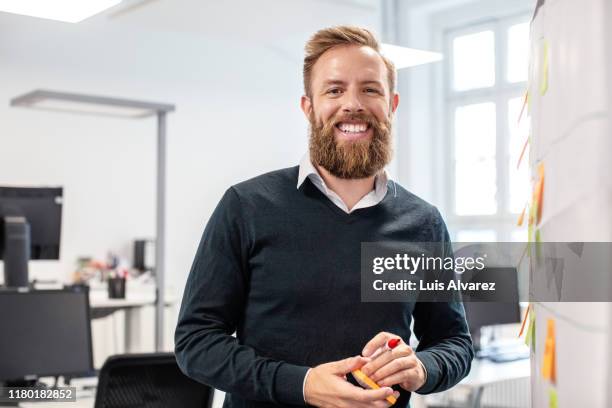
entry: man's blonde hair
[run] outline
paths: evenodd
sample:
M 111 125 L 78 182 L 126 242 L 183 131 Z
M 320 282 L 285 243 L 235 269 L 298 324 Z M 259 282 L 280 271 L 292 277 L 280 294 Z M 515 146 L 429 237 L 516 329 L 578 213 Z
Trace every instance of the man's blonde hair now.
M 369 30 L 354 26 L 335 26 L 317 31 L 305 45 L 305 53 L 303 69 L 304 91 L 307 96 L 311 98 L 311 87 L 312 71 L 313 67 L 321 56 L 330 49 L 337 46 L 355 45 L 360 46 L 367 46 L 375 50 L 382 58 L 387 69 L 387 75 L 390 93 L 393 94 L 395 87 L 396 73 L 394 64 L 387 58 L 381 54 L 379 43 L 375 37 Z

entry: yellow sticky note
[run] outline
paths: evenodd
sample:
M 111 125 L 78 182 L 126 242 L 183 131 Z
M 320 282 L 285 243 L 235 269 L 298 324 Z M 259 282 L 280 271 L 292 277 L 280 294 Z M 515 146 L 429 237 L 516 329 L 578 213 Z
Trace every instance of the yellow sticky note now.
M 544 40 L 543 45 L 542 63 L 542 67 L 540 87 L 540 92 L 542 96 L 545 95 L 548 89 L 549 73 L 549 46 L 548 41 Z
M 555 345 L 555 323 L 553 319 L 549 318 L 547 321 L 547 334 L 545 342 L 545 346 L 543 358 L 542 371 L 542 377 L 547 380 L 551 381 L 552 383 L 556 382 Z
M 539 260 L 543 259 L 542 258 L 542 241 L 541 234 L 539 229 L 538 228 L 535 232 L 535 240 L 536 258 Z
M 557 391 L 556 389 L 551 387 L 549 390 L 549 408 L 558 408 L 558 396 Z

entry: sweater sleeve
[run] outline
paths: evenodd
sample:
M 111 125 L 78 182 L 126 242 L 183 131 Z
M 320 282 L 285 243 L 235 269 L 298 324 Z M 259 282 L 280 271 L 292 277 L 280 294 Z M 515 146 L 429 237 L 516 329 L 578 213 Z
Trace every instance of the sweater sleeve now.
M 243 220 L 240 200 L 235 190 L 229 188 L 213 213 L 205 229 L 187 280 L 175 333 L 175 352 L 178 365 L 185 374 L 195 380 L 226 392 L 237 394 L 244 399 L 295 405 L 305 405 L 302 392 L 303 383 L 308 368 L 258 356 L 254 349 L 243 344 L 232 335 L 243 316 L 248 289 L 248 239 Z
M 465 315 L 463 304 L 459 298 L 457 302 L 417 302 L 413 311 L 414 323 L 414 332 L 419 342 L 416 352 L 417 357 L 422 361 L 427 371 L 427 378 L 425 384 L 416 392 L 420 394 L 426 394 L 443 391 L 455 385 L 469 373 L 474 353 Z M 433 241 L 442 245 L 442 257 L 453 256 L 452 247 L 447 229 L 438 210 L 434 209 L 432 224 L 433 230 Z

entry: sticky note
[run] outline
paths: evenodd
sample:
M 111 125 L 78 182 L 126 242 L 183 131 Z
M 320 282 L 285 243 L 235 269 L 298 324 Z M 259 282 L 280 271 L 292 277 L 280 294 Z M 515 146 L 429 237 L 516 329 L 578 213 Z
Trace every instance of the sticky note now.
M 529 93 L 527 93 L 527 109 L 528 113 L 531 113 L 531 94 Z
M 542 61 L 542 69 L 540 83 L 540 93 L 542 96 L 546 94 L 548 89 L 549 73 L 549 46 L 548 41 L 544 40 L 543 44 Z
M 558 396 L 557 391 L 556 389 L 551 387 L 549 390 L 549 408 L 558 408 Z
M 535 312 L 532 307 L 529 314 L 529 323 L 527 331 L 525 338 L 525 343 L 531 350 L 535 352 Z
M 542 258 L 542 242 L 541 233 L 539 229 L 538 228 L 535 232 L 535 240 L 536 258 L 539 260 L 543 259 Z
M 529 98 L 529 93 L 528 90 L 525 94 L 525 95 L 522 107 L 518 118 L 517 123 L 520 123 L 525 109 L 528 104 Z
M 535 222 L 535 218 L 537 210 L 537 198 L 535 192 L 537 187 L 535 188 L 534 189 L 534 193 L 532 197 L 532 203 L 529 210 L 528 225 L 532 227 Z
M 556 382 L 555 345 L 555 322 L 551 317 L 547 321 L 547 333 L 544 347 L 544 351 L 542 368 L 541 373 L 543 378 L 550 381 L 554 384 Z
M 529 315 L 529 310 L 531 306 L 530 304 L 529 304 L 526 309 L 525 313 L 521 327 L 518 337 L 521 337 L 527 322 Z
M 540 163 L 538 167 L 539 180 L 536 186 L 536 196 L 535 201 L 537 205 L 536 216 L 536 225 L 540 224 L 542 218 L 542 214 L 544 194 L 544 182 L 545 178 L 544 171 L 544 164 Z
M 517 226 L 519 226 L 519 227 L 523 225 L 524 220 L 527 207 L 527 205 L 525 205 L 521 213 L 517 222 Z
M 530 142 L 530 136 L 528 136 L 525 141 L 521 151 L 521 153 L 517 162 L 517 169 L 519 168 L 525 154 L 527 148 Z

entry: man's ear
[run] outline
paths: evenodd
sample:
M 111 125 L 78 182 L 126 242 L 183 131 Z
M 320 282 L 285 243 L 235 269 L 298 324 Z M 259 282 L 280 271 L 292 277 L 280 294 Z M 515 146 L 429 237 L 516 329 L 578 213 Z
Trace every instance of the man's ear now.
M 305 115 L 307 119 L 309 119 L 311 114 L 312 108 L 312 103 L 310 97 L 303 95 L 300 102 L 300 106 Z
M 399 104 L 399 95 L 398 93 L 394 93 L 392 97 L 391 104 L 391 112 L 394 113 L 395 113 Z

